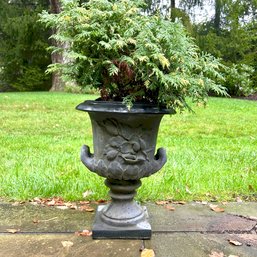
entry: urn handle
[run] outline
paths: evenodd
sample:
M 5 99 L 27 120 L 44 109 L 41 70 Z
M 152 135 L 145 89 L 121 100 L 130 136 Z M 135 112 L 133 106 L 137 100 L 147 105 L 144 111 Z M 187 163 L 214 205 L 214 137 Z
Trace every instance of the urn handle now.
M 155 165 L 154 169 L 152 173 L 154 173 L 161 169 L 163 167 L 167 160 L 166 150 L 163 148 L 159 148 L 157 151 L 157 152 L 155 156 L 155 162 L 154 160 Z
M 132 178 L 131 172 L 134 170 L 133 179 L 138 179 L 149 176 L 155 173 L 161 169 L 167 161 L 166 150 L 163 148 L 159 148 L 156 154 L 153 159 L 149 161 L 145 161 L 142 163 L 136 165 L 134 164 L 128 164 L 123 167 L 118 162 L 118 164 L 113 161 L 106 163 L 110 165 L 108 165 L 102 160 L 95 160 L 94 154 L 90 153 L 90 149 L 88 145 L 83 145 L 81 151 L 81 160 L 84 165 L 91 171 L 96 173 L 101 176 L 106 177 L 117 179 L 122 179 L 117 177 L 119 174 L 123 174 L 123 179 L 127 180 L 131 180 Z M 139 172 L 140 169 L 143 172 Z M 128 171 L 130 172 L 127 176 Z
M 90 154 L 90 150 L 89 146 L 85 145 L 83 145 L 81 149 L 81 160 L 84 165 L 90 170 L 93 171 L 95 170 L 94 160 L 94 156 L 91 152 Z

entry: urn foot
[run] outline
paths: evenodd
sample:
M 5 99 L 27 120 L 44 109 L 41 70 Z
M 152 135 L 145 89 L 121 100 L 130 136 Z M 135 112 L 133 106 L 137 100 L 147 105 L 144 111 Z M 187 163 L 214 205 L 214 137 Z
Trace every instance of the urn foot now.
M 119 238 L 142 239 L 150 239 L 151 235 L 151 227 L 148 221 L 148 216 L 146 208 L 142 207 L 137 203 L 133 199 L 136 194 L 136 189 L 141 186 L 140 180 L 134 180 L 128 181 L 120 180 L 106 179 L 105 183 L 110 189 L 109 194 L 113 200 L 109 204 L 100 206 L 98 207 L 95 220 L 93 227 L 93 238 Z
M 149 222 L 148 221 L 148 214 L 146 208 L 147 207 L 142 207 L 144 213 L 145 218 L 140 221 L 136 224 L 135 224 L 128 226 L 117 226 L 106 224 L 101 218 L 103 210 L 106 206 L 105 205 L 102 205 L 98 206 L 92 230 L 92 235 L 93 239 L 150 239 L 151 237 L 151 226 Z

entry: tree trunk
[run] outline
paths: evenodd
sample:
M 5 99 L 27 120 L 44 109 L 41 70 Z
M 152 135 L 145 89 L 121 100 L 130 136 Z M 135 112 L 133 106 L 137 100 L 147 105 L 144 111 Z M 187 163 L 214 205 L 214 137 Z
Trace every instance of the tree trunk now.
M 221 0 L 215 0 L 215 10 L 214 25 L 215 30 L 217 35 L 221 34 L 220 33 L 221 19 L 221 6 L 222 4 Z
M 59 0 L 49 0 L 51 9 L 52 14 L 53 13 L 60 13 L 61 9 L 61 4 Z
M 171 10 L 176 7 L 175 0 L 171 0 Z
M 65 84 L 61 77 L 61 76 L 60 72 L 54 72 L 52 75 L 52 86 L 50 89 L 50 91 L 62 91 L 64 90 L 64 86 Z M 49 0 L 51 9 L 51 12 L 56 14 L 61 12 L 61 4 L 59 0 Z M 51 55 L 52 63 L 63 63 L 64 61 L 63 57 L 61 53 L 54 53 Z M 58 47 L 62 47 L 61 43 L 58 42 L 54 40 L 53 39 L 52 44 Z M 54 34 L 54 31 L 53 32 Z

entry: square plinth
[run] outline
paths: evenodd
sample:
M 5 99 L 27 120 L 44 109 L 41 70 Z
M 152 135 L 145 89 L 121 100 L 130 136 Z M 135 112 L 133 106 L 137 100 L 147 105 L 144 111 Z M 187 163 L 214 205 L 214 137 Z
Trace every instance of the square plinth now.
M 104 208 L 104 205 L 99 205 L 101 206 L 98 206 L 93 226 L 92 231 L 92 235 L 93 239 L 150 239 L 151 237 L 151 226 L 149 222 L 148 221 L 148 214 L 146 208 L 147 207 L 143 207 L 144 210 L 146 215 L 145 214 L 146 219 L 142 221 L 135 225 L 125 226 L 114 226 L 104 223 L 100 217 L 102 209 Z

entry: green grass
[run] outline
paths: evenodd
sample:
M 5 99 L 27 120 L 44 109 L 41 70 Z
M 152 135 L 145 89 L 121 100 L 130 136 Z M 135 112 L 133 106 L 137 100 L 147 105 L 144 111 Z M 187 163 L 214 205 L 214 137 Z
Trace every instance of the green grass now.
M 257 102 L 233 99 L 211 98 L 207 108 L 195 107 L 195 113 L 185 113 L 164 117 L 159 132 L 158 147 L 164 146 L 167 150 L 168 156 L 168 162 L 161 171 L 148 178 L 142 180 L 143 186 L 139 189 L 137 199 L 142 200 L 170 199 L 197 200 L 232 200 L 239 196 L 244 199 L 257 200 Z M 84 143 L 92 147 L 92 135 L 90 122 L 87 114 L 75 110 L 75 106 L 86 99 L 94 99 L 95 96 L 58 93 L 0 93 L 0 100 L 0 197 L 18 200 L 40 197 L 60 196 L 68 200 L 77 200 L 82 198 L 82 193 L 88 190 L 92 191 L 91 199 L 107 198 L 107 189 L 103 184 L 103 179 L 87 170 L 80 161 L 80 148 Z

